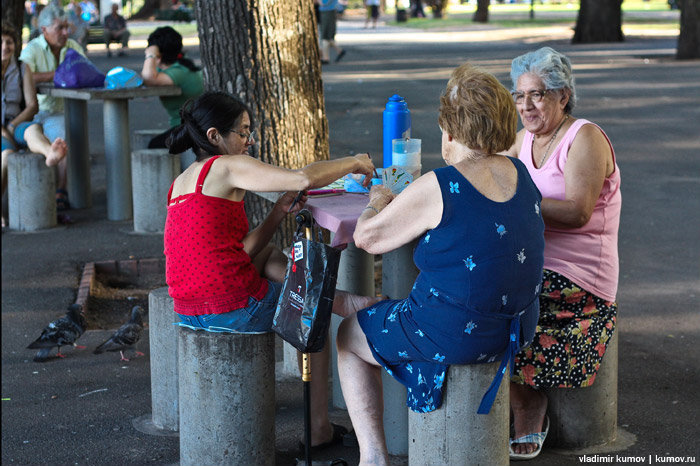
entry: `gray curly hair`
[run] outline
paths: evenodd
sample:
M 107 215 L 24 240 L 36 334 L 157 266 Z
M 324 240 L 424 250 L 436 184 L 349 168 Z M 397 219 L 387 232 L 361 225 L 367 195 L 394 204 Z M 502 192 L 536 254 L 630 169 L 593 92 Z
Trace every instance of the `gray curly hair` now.
M 49 27 L 53 24 L 56 19 L 64 20 L 68 19 L 67 18 L 66 12 L 61 8 L 52 3 L 44 8 L 39 15 L 37 23 L 39 27 Z
M 567 104 L 564 110 L 567 113 L 571 113 L 577 101 L 575 86 L 571 63 L 568 57 L 550 47 L 544 47 L 517 57 L 512 60 L 510 75 L 513 87 L 512 90 L 515 91 L 515 87 L 520 76 L 525 73 L 532 73 L 541 78 L 544 84 L 546 89 L 566 89 L 570 90 L 570 96 Z

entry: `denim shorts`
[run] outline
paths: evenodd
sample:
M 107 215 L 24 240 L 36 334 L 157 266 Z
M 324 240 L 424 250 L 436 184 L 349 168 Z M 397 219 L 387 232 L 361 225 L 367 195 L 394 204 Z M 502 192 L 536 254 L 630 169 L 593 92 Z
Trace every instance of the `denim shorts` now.
M 59 137 L 65 140 L 65 118 L 63 113 L 57 114 L 49 113 L 44 111 L 40 111 L 34 116 L 33 122 L 42 125 L 44 134 L 50 142 L 52 142 Z
M 27 128 L 36 123 L 34 122 L 23 122 L 18 124 L 15 128 L 13 136 L 15 141 L 17 145 L 16 149 L 26 148 L 26 141 L 24 137 L 24 134 Z M 5 151 L 7 149 L 13 149 L 13 144 L 5 138 L 3 136 L 2 141 L 2 151 Z
M 268 291 L 262 299 L 258 300 L 253 297 L 249 297 L 247 306 L 229 312 L 217 314 L 206 314 L 193 316 L 178 314 L 180 321 L 175 324 L 198 330 L 204 330 L 212 332 L 251 333 L 263 333 L 270 332 L 279 297 L 282 287 L 281 283 L 268 281 Z

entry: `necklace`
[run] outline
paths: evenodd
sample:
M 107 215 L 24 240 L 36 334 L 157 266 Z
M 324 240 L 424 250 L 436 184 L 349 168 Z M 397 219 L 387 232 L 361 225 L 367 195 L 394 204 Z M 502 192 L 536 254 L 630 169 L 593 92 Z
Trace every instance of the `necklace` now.
M 539 163 L 539 167 L 541 167 L 548 154 L 550 149 L 560 130 L 568 118 L 569 114 L 566 114 L 552 136 L 541 158 Z M 531 151 L 534 155 L 534 135 L 533 137 L 531 147 Z

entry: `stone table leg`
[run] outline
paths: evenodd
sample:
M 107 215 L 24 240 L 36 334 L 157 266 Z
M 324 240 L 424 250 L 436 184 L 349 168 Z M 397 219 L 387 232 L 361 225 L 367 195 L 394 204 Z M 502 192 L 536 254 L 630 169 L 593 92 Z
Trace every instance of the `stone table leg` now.
M 369 254 L 350 243 L 342 253 L 339 268 L 336 289 L 359 295 L 370 296 L 375 296 L 374 273 L 374 255 Z M 335 314 L 332 317 L 330 342 L 331 346 L 332 378 L 332 401 L 335 408 L 347 409 L 343 396 L 338 373 L 336 339 L 338 327 L 343 319 Z
M 92 206 L 91 197 L 90 162 L 87 105 L 87 101 L 65 98 L 64 103 L 64 113 L 66 133 L 66 141 L 69 149 L 67 161 L 67 187 L 69 202 L 73 208 L 88 208 Z
M 132 203 L 131 160 L 128 109 L 128 99 L 106 99 L 104 103 L 104 135 L 107 178 L 107 215 L 109 220 L 127 220 L 132 218 Z

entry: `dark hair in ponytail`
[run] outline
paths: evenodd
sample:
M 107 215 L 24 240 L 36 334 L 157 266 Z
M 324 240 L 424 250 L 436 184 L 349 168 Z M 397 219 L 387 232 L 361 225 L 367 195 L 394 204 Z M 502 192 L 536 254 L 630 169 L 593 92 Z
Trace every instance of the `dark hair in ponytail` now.
M 166 26 L 158 28 L 151 33 L 148 38 L 148 46 L 154 45 L 158 46 L 161 56 L 161 62 L 166 65 L 170 65 L 176 62 L 178 62 L 192 71 L 198 71 L 200 68 L 195 65 L 190 59 L 184 57 L 182 52 L 183 46 L 181 34 L 169 26 Z
M 209 142 L 206 133 L 209 128 L 216 128 L 222 137 L 226 137 L 234 127 L 245 111 L 248 115 L 253 127 L 252 114 L 249 107 L 239 99 L 225 92 L 213 91 L 208 91 L 196 98 L 188 100 L 180 110 L 181 124 L 173 129 L 165 142 L 171 154 L 181 153 L 191 148 L 195 151 L 198 161 L 218 154 L 218 149 Z

